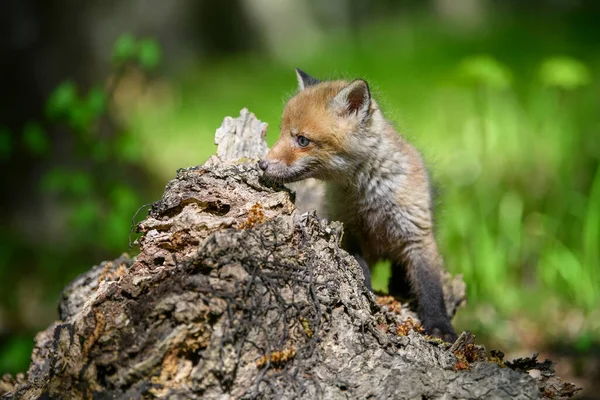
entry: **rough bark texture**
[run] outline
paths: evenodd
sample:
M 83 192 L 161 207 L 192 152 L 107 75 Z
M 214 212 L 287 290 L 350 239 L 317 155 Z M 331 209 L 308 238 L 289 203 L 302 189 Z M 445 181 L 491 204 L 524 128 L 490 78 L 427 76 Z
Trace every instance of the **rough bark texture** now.
M 415 314 L 406 306 L 388 297 L 376 297 L 364 288 L 361 269 L 354 259 L 339 247 L 343 226 L 318 219 L 314 213 L 300 213 L 295 210 L 292 191 L 263 183 L 253 158 L 265 154 L 265 125 L 244 109 L 239 119 L 227 119 L 217 134 L 219 153 L 202 166 L 179 171 L 176 178 L 167 185 L 163 198 L 153 205 L 147 218 L 137 226 L 142 233 L 139 255 L 133 259 L 126 255 L 95 267 L 72 282 L 63 293 L 59 306 L 61 319 L 37 335 L 28 376 L 4 377 L 0 383 L 5 398 L 92 398 L 96 399 L 127 398 L 213 399 L 242 398 L 506 398 L 570 397 L 577 389 L 552 377 L 551 364 L 528 359 L 505 365 L 499 352 L 488 355 L 483 348 L 473 344 L 473 336 L 465 332 L 453 346 L 421 335 Z M 461 280 L 448 277 L 445 290 L 451 316 L 464 300 L 464 285 Z M 530 368 L 543 371 L 538 381 L 526 373 Z

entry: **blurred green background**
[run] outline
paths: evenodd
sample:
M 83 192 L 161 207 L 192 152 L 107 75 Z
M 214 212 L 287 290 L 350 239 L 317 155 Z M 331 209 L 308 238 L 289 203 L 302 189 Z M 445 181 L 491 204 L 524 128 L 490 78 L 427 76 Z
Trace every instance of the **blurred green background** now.
M 423 152 L 439 190 L 437 213 L 439 243 L 449 271 L 464 275 L 470 302 L 455 318 L 456 328 L 472 330 L 488 348 L 501 348 L 511 357 L 540 352 L 559 361 L 559 373 L 590 389 L 600 378 L 600 30 L 596 2 L 548 0 L 544 1 L 440 0 L 419 1 L 315 0 L 284 0 L 170 1 L 130 0 L 95 2 L 8 0 L 0 4 L 0 69 L 3 89 L 0 98 L 0 158 L 3 189 L 0 232 L 0 373 L 26 371 L 35 333 L 57 318 L 56 303 L 61 289 L 79 273 L 128 249 L 130 228 L 136 209 L 159 198 L 165 185 L 178 168 L 201 164 L 214 152 L 213 133 L 226 115 L 235 116 L 245 106 L 269 124 L 268 143 L 276 141 L 282 107 L 297 87 L 293 67 L 300 67 L 319 79 L 365 77 L 388 118 Z M 374 273 L 374 286 L 383 290 L 389 271 L 381 264 Z

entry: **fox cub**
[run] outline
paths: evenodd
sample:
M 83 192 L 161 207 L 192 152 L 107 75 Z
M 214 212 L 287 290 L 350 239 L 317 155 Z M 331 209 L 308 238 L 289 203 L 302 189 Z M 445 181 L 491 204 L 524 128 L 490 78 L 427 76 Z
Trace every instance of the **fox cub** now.
M 299 92 L 291 98 L 284 109 L 279 140 L 259 164 L 266 178 L 284 183 L 294 182 L 312 177 L 325 181 L 327 215 L 332 220 L 342 221 L 344 225 L 343 247 L 355 257 L 363 269 L 366 285 L 371 288 L 369 266 L 382 259 L 392 262 L 392 274 L 389 284 L 390 295 L 416 295 L 418 306 L 417 312 L 427 333 L 450 342 L 455 341 L 456 337 L 445 308 L 441 279 L 443 265 L 434 237 L 430 188 L 427 171 L 419 152 L 395 131 L 372 98 L 366 81 L 359 79 L 352 81 L 320 81 L 297 69 Z

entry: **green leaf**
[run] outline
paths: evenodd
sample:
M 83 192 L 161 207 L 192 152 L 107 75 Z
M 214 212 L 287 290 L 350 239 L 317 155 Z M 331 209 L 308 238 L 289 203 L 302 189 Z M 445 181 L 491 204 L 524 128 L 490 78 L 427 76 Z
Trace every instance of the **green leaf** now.
M 77 87 L 75 83 L 71 81 L 64 81 L 52 92 L 46 104 L 46 114 L 49 119 L 56 120 L 64 117 L 68 114 L 70 109 L 78 102 Z
M 7 159 L 10 155 L 12 151 L 12 140 L 11 133 L 8 127 L 4 126 L 0 126 L 0 159 Z
M 130 135 L 126 133 L 122 133 L 116 138 L 115 145 L 115 149 L 117 156 L 125 161 L 132 162 L 138 161 L 141 157 L 141 152 L 139 147 L 139 143 Z
M 39 123 L 33 122 L 28 122 L 25 126 L 23 130 L 23 141 L 27 149 L 32 153 L 39 156 L 43 155 L 47 153 L 49 148 L 49 142 L 48 137 Z
M 491 88 L 500 89 L 506 89 L 511 85 L 512 79 L 512 75 L 509 69 L 494 58 L 488 55 L 476 55 L 463 60 L 459 67 L 459 75 L 465 80 L 470 83 L 487 86 Z
M 89 110 L 93 115 L 97 117 L 103 114 L 105 110 L 106 104 L 106 95 L 103 89 L 99 87 L 93 87 L 88 93 L 86 99 L 86 104 Z
M 68 121 L 71 128 L 80 133 L 84 133 L 89 129 L 91 124 L 93 120 L 93 115 L 89 108 L 84 104 L 79 104 L 71 108 L 69 115 L 69 119 Z
M 113 53 L 112 55 L 113 61 L 120 64 L 133 59 L 135 57 L 136 49 L 136 43 L 135 39 L 133 35 L 127 33 L 122 35 L 117 38 L 113 47 Z
M 71 195 L 78 196 L 84 196 L 92 192 L 93 187 L 93 183 L 90 174 L 86 172 L 82 172 L 78 171 L 71 174 L 69 184 L 69 191 Z
M 161 49 L 159 45 L 156 40 L 152 39 L 144 39 L 139 42 L 139 48 L 138 59 L 141 67 L 146 70 L 151 70 L 157 67 L 160 62 L 161 58 Z
M 567 90 L 571 90 L 591 83 L 591 75 L 587 66 L 579 60 L 564 56 L 559 56 L 545 60 L 540 67 L 540 78 L 543 84 L 549 87 L 553 87 Z

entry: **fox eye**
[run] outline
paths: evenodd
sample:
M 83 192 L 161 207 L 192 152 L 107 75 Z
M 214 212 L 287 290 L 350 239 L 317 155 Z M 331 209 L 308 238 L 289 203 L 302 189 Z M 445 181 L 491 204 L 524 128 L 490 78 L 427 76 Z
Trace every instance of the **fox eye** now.
M 295 139 L 300 147 L 306 147 L 310 144 L 310 140 L 304 136 L 300 135 Z

